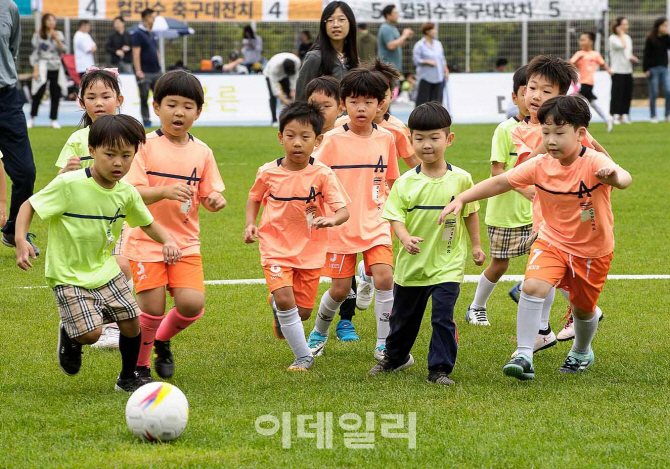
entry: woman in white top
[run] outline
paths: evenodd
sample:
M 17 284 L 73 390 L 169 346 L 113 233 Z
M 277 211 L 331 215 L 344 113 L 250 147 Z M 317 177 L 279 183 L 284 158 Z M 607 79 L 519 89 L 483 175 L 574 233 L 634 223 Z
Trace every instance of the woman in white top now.
M 254 64 L 262 62 L 263 41 L 261 37 L 256 34 L 250 25 L 246 25 L 243 30 L 242 53 L 246 65 L 250 73 Z
M 637 64 L 639 60 L 633 53 L 633 46 L 631 38 L 627 33 L 629 28 L 629 22 L 627 18 L 623 17 L 617 17 L 611 27 L 611 35 L 609 36 L 610 60 L 610 67 L 613 73 L 612 78 L 610 109 L 610 114 L 612 114 L 614 119 L 614 124 L 624 123 L 629 124 L 631 123 L 629 115 L 633 88 L 633 64 Z

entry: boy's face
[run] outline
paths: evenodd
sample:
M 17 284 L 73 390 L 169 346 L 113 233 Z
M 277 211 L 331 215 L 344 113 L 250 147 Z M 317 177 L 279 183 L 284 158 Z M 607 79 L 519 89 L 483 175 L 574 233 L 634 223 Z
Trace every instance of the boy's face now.
M 585 136 L 586 130 L 583 126 L 576 129 L 570 124 L 556 125 L 551 117 L 548 117 L 546 121 L 542 126 L 542 141 L 551 156 L 559 160 L 565 159 L 575 155 L 581 147 L 581 141 Z
M 539 109 L 543 103 L 553 97 L 560 95 L 560 89 L 558 85 L 552 83 L 542 75 L 534 75 L 529 78 L 525 94 L 525 103 L 531 117 L 536 118 Z
M 584 34 L 581 34 L 579 38 L 579 43 L 580 49 L 585 50 L 591 50 L 593 43 L 588 35 Z
M 323 135 L 316 135 L 311 124 L 307 123 L 303 123 L 297 120 L 294 120 L 287 123 L 282 132 L 278 132 L 278 137 L 280 142 L 284 148 L 287 159 L 297 165 L 303 165 L 308 161 L 315 147 L 321 143 Z
M 512 91 L 512 99 L 514 104 L 518 106 L 520 114 L 524 116 L 528 116 L 529 112 L 525 101 L 526 85 L 519 87 L 518 94 Z
M 193 124 L 200 116 L 202 109 L 198 109 L 197 105 L 195 101 L 186 97 L 169 95 L 163 98 L 161 103 L 153 102 L 155 114 L 160 118 L 163 131 L 164 131 L 175 137 L 181 137 L 187 134 Z
M 314 92 L 309 98 L 309 102 L 320 105 L 325 119 L 323 129 L 324 127 L 324 132 L 333 128 L 340 113 L 340 107 L 334 97 L 330 97 L 320 92 Z
M 380 111 L 376 113 L 375 120 L 376 121 L 377 121 L 381 120 L 386 113 L 387 113 L 390 106 L 392 95 L 390 88 L 386 90 L 385 97 L 381 104 Z
M 380 112 L 384 101 L 380 103 L 377 98 L 360 96 L 356 97 L 347 97 L 343 102 L 353 126 L 361 128 L 368 126 L 372 123 L 377 113 Z
M 94 161 L 94 165 L 99 175 L 104 179 L 110 182 L 116 182 L 122 179 L 128 172 L 130 168 L 136 152 L 134 145 L 124 143 L 117 147 L 111 147 L 101 146 L 96 148 L 89 146 L 89 152 Z
M 423 162 L 429 164 L 433 163 L 443 158 L 446 148 L 452 144 L 455 136 L 454 133 L 450 132 L 446 129 L 434 129 L 432 130 L 413 130 L 411 134 L 413 148 L 417 157 Z

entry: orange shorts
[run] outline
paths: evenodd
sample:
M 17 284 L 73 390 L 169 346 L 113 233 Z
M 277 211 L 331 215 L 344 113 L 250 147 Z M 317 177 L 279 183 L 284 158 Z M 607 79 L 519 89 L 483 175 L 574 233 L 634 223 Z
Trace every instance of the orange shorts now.
M 606 281 L 613 255 L 612 253 L 599 258 L 591 259 L 577 257 L 565 252 L 543 240 L 539 239 L 532 244 L 525 275 L 526 279 L 532 278 L 543 280 L 551 284 L 566 288 L 569 292 L 569 301 L 583 311 L 591 312 L 595 311 L 597 301 Z
M 264 273 L 270 293 L 282 287 L 292 287 L 295 299 L 296 305 L 300 307 L 310 309 L 314 307 L 316 300 L 321 272 L 321 269 L 301 269 L 276 265 L 263 266 Z
M 352 277 L 356 274 L 357 254 L 347 254 L 327 253 L 326 263 L 322 271 L 323 276 L 331 278 L 345 278 Z M 366 274 L 371 276 L 370 266 L 377 264 L 385 264 L 391 266 L 393 265 L 393 249 L 391 245 L 377 245 L 363 252 L 363 257 Z
M 184 257 L 177 263 L 169 265 L 163 262 L 137 262 L 129 259 L 136 293 L 160 287 L 166 286 L 171 295 L 173 288 L 187 288 L 205 292 L 204 281 L 204 275 L 201 256 L 198 254 Z

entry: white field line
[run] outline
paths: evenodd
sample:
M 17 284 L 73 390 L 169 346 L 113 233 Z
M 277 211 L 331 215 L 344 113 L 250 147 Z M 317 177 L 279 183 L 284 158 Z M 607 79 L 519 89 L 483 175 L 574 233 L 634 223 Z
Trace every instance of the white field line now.
M 266 279 L 232 279 L 230 280 L 207 280 L 203 283 L 207 285 L 217 286 L 238 285 L 253 285 L 266 284 Z M 670 275 L 654 274 L 648 275 L 608 275 L 608 280 L 670 280 Z M 505 282 L 517 282 L 523 280 L 524 275 L 505 275 L 499 280 Z M 476 283 L 479 279 L 480 275 L 465 275 L 463 283 Z M 20 289 L 25 289 L 48 288 L 47 286 L 25 286 L 21 287 L 14 287 Z M 326 277 L 321 277 L 320 283 L 331 283 L 331 279 Z

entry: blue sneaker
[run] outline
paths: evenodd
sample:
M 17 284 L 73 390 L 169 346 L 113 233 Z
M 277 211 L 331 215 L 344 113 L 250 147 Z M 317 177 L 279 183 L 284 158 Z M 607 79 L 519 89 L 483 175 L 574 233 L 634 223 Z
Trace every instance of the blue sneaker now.
M 336 333 L 339 340 L 345 342 L 352 341 L 356 341 L 360 340 L 360 338 L 355 330 L 354 326 L 350 320 L 341 319 L 338 323 L 336 329 Z
M 593 364 L 594 360 L 594 354 L 592 350 L 587 354 L 583 354 L 575 352 L 571 350 L 568 355 L 564 363 L 559 370 L 560 373 L 575 374 L 580 373 L 584 371 Z
M 503 373 L 507 376 L 514 377 L 520 380 L 527 380 L 534 379 L 534 367 L 533 369 L 532 359 L 523 354 L 519 354 L 511 359 L 503 368 Z
M 521 291 L 521 282 L 519 282 L 510 290 L 509 291 L 509 295 L 512 300 L 516 303 L 518 304 L 519 302 Z
M 328 337 L 315 330 L 313 330 L 308 337 L 307 344 L 314 357 L 321 356 L 323 352 Z
M 8 247 L 16 248 L 15 238 L 14 234 L 2 233 L 1 243 Z M 26 238 L 26 239 L 32 246 L 36 256 L 40 256 L 40 251 L 37 245 L 33 241 L 36 237 L 35 233 L 28 232 Z
M 381 344 L 375 348 L 373 354 L 375 359 L 379 361 L 383 359 L 385 356 L 386 346 L 385 344 Z

